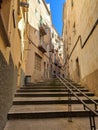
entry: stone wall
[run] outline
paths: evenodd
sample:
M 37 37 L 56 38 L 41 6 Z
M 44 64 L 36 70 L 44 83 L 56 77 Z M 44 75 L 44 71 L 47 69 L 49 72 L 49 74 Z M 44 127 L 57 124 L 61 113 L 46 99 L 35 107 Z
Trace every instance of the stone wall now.
M 92 73 L 88 75 L 84 78 L 83 78 L 81 82 L 86 86 L 93 92 L 96 93 L 94 94 L 98 96 L 98 70 L 97 70 Z
M 9 64 L 7 63 L 2 53 L 1 52 L 0 50 L 0 130 L 3 130 L 4 127 L 6 122 L 7 116 L 8 111 L 12 104 L 12 101 L 14 93 L 16 88 L 17 74 L 17 70 L 14 66 L 11 55 L 10 54 L 9 60 Z

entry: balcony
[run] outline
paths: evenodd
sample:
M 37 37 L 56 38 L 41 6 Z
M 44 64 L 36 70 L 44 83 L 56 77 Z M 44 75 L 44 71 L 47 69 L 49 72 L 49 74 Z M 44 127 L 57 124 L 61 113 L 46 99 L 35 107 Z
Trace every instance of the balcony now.
M 55 57 L 54 62 L 54 63 L 57 67 L 58 65 L 58 61 Z
M 43 52 L 43 53 L 47 52 L 47 46 L 45 42 L 43 41 L 45 40 L 40 39 L 40 42 L 38 46 L 39 50 Z
M 58 67 L 61 68 L 62 66 L 60 62 L 59 61 Z
M 50 47 L 50 52 L 54 53 L 54 46 L 51 42 Z
M 47 34 L 46 28 L 45 24 L 40 24 L 39 30 L 40 34 L 41 37 Z
M 28 8 L 29 6 L 30 5 L 26 2 L 20 2 L 20 6 L 23 7 Z

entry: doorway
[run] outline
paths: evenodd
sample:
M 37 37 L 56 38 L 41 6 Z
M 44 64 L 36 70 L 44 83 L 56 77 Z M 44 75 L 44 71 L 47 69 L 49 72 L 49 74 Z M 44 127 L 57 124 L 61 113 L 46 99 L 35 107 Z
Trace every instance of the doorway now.
M 81 77 L 80 76 L 80 70 L 79 59 L 77 57 L 76 62 L 76 79 L 79 83 Z
M 44 78 L 46 78 L 46 62 L 44 62 Z

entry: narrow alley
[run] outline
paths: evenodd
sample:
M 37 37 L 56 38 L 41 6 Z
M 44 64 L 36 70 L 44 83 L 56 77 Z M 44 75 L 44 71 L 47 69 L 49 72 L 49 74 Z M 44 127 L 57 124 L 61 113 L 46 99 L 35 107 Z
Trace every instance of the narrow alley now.
M 0 0 L 0 130 L 68 130 L 98 130 L 98 25 L 98 0 L 56 0 L 57 1 L 49 0 Z

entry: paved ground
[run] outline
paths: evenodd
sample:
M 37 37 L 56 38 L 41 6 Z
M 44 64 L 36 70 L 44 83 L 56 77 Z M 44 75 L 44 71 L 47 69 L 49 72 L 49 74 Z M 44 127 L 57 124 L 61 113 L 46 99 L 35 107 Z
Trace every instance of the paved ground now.
M 89 119 L 87 118 L 73 118 L 73 122 L 68 122 L 67 118 L 57 118 L 55 119 L 38 119 L 34 120 L 36 119 L 32 120 L 12 120 L 8 121 L 4 130 L 90 130 Z M 98 118 L 96 118 L 96 120 L 97 130 L 98 130 Z

